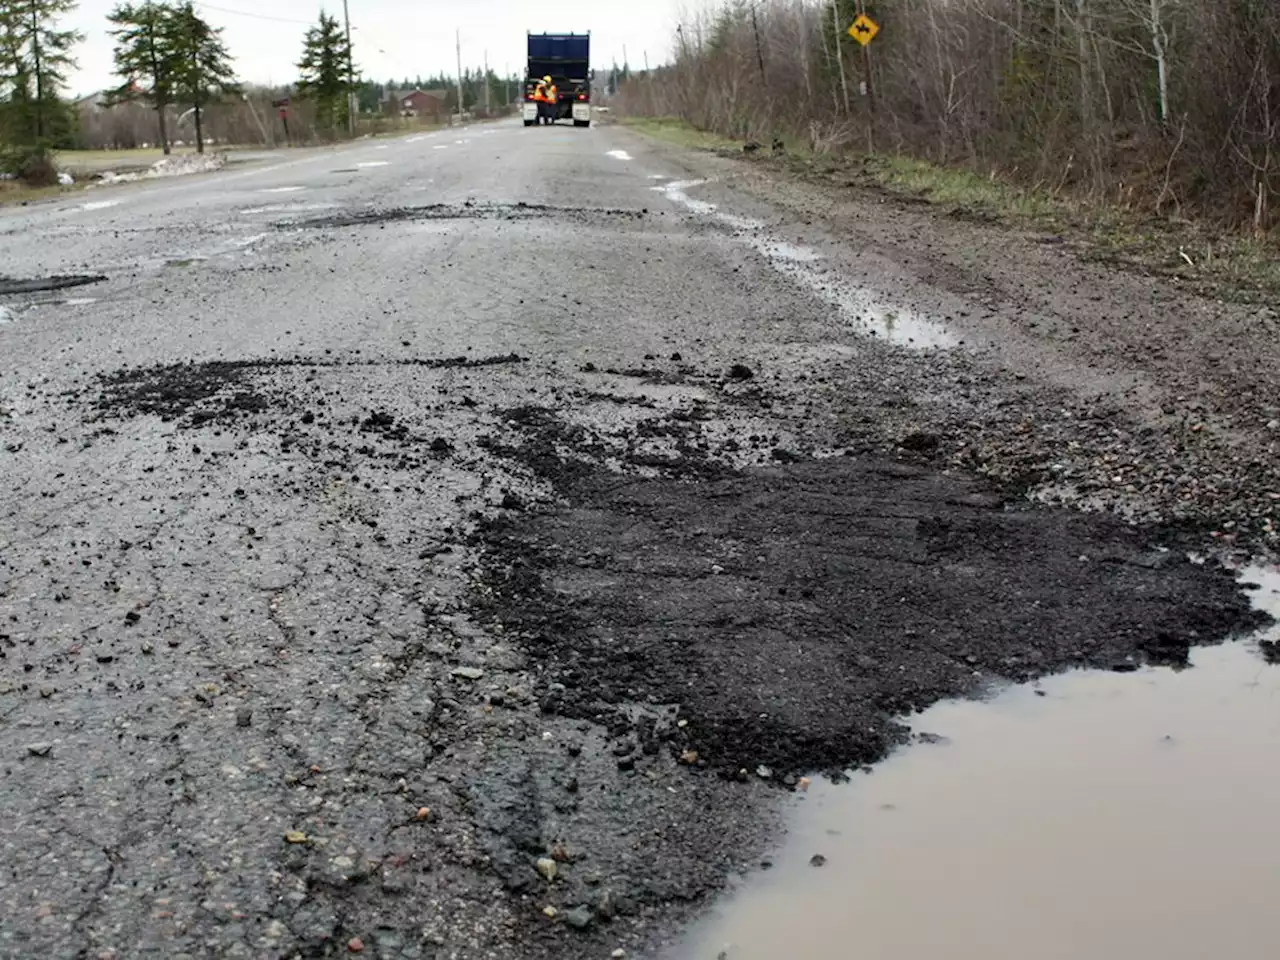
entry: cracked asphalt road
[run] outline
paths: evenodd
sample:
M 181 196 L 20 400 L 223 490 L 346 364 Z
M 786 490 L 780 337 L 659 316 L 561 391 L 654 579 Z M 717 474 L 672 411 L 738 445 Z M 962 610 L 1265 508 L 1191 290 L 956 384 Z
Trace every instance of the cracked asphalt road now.
M 920 351 L 852 321 L 841 283 L 802 272 L 819 257 L 857 284 L 871 279 L 841 238 L 774 208 L 688 156 L 614 128 L 530 130 L 505 124 L 295 154 L 214 176 L 105 189 L 0 216 L 0 531 L 0 957 L 591 957 L 655 955 L 731 876 L 761 854 L 797 776 L 873 763 L 903 735 L 895 718 L 939 699 L 1076 665 L 1184 664 L 1190 645 L 1218 641 L 1257 622 L 1226 570 L 1180 559 L 1201 532 L 1134 526 L 1113 514 L 1030 507 L 1024 446 L 957 471 L 927 407 L 978 430 L 1025 436 L 1022 423 L 1107 394 L 1097 381 L 1067 393 L 1068 358 L 1030 375 L 972 324 L 950 331 L 963 348 Z M 1129 412 L 1096 410 L 1048 447 L 1091 452 L 1086 433 L 1138 429 Z M 928 302 L 930 286 L 900 286 L 905 304 Z M 73 288 L 43 277 L 105 277 Z

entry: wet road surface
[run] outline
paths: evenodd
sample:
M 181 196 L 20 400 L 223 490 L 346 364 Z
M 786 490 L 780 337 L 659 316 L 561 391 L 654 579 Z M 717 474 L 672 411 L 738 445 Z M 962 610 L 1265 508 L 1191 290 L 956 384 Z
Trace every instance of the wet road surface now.
M 695 160 L 613 128 L 530 130 L 503 124 L 292 155 L 204 178 L 103 189 L 0 216 L 0 584 L 0 957 L 591 957 L 648 955 L 772 841 L 783 796 L 806 774 L 875 762 L 906 735 L 899 716 L 1000 680 L 1026 681 L 1068 666 L 1185 665 L 1191 649 L 1258 624 L 1228 571 L 1185 561 L 1174 533 L 1132 526 L 1108 515 L 1027 509 L 1012 490 L 929 462 L 939 437 L 904 427 L 898 412 L 927 397 L 962 398 L 976 421 L 1004 388 L 1032 403 L 1058 403 L 1057 385 L 1029 398 L 1022 378 L 998 382 L 981 329 L 950 329 L 862 284 L 857 251 L 702 173 Z

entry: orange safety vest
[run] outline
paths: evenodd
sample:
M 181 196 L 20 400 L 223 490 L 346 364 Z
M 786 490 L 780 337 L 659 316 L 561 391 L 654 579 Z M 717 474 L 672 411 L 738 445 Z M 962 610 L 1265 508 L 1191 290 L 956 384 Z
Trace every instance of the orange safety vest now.
M 546 96 L 548 103 L 554 104 L 558 103 L 558 88 L 553 84 L 547 88 Z

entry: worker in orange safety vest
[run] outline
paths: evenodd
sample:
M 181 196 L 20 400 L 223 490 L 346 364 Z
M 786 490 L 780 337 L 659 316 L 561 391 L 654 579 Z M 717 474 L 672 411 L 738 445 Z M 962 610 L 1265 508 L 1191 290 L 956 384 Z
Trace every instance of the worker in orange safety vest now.
M 535 94 L 535 99 L 538 99 L 538 91 L 542 92 L 542 96 L 539 102 L 540 118 L 544 123 L 553 124 L 557 118 L 558 110 L 558 90 L 550 76 L 545 76 L 539 84 Z

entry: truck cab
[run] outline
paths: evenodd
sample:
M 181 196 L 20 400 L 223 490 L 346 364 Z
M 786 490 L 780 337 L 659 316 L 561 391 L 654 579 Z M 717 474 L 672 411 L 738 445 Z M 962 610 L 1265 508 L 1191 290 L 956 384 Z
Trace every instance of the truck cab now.
M 590 34 L 535 34 L 531 32 L 527 34 L 528 58 L 522 108 L 522 118 L 526 127 L 536 125 L 539 117 L 538 103 L 533 98 L 538 81 L 549 75 L 556 85 L 558 96 L 552 115 L 552 122 L 561 119 L 571 119 L 576 127 L 589 127 L 592 119 L 590 53 Z

